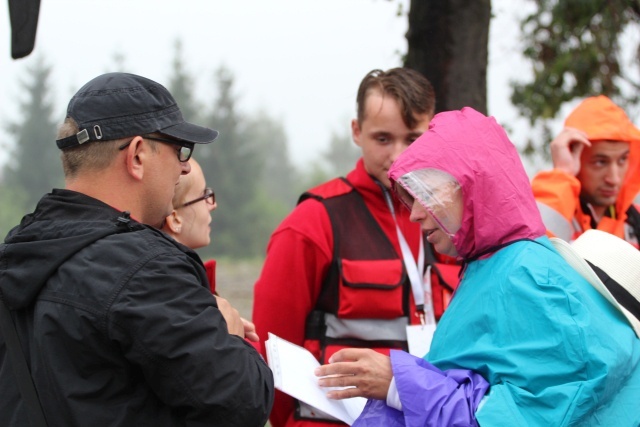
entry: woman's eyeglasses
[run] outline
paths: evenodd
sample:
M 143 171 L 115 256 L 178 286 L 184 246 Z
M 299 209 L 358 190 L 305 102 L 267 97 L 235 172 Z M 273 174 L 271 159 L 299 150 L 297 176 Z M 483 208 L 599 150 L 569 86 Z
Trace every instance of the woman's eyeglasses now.
M 188 206 L 201 201 L 205 200 L 207 204 L 212 205 L 216 204 L 215 203 L 215 195 L 214 191 L 210 188 L 205 188 L 203 196 L 197 198 L 187 202 L 177 207 L 178 208 L 180 208 Z

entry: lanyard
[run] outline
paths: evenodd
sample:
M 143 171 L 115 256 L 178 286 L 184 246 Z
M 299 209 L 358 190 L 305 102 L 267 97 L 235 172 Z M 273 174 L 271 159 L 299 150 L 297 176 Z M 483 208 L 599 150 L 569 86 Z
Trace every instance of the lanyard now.
M 427 267 L 426 278 L 426 288 L 423 280 L 422 272 L 424 269 L 424 243 L 421 236 L 419 246 L 418 262 L 416 263 L 410 248 L 403 234 L 398 225 L 392 201 L 387 189 L 383 189 L 383 193 L 388 206 L 393 217 L 403 257 L 404 264 L 410 281 L 416 307 L 422 324 L 435 324 L 435 319 L 433 311 L 433 305 L 431 297 L 431 285 L 430 274 L 431 270 L 430 266 Z

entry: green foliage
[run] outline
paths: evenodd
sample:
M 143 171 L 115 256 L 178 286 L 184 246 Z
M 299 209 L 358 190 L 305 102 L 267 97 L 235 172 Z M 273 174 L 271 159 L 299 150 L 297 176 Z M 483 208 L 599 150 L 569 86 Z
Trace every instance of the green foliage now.
M 523 21 L 522 29 L 526 44 L 524 55 L 533 62 L 534 82 L 513 84 L 512 102 L 524 117 L 528 117 L 532 124 L 541 119 L 553 118 L 564 103 L 575 98 L 602 94 L 612 97 L 620 96 L 620 85 L 625 82 L 639 89 L 639 82 L 631 79 L 623 73 L 620 64 L 620 35 L 629 24 L 637 25 L 640 17 L 637 2 L 628 0 L 536 0 L 539 9 Z M 638 96 L 634 94 L 625 99 L 636 103 Z
M 334 177 L 327 170 L 320 162 L 313 162 L 304 168 L 301 174 L 301 179 L 297 183 L 295 187 L 297 197 L 307 190 L 316 186 Z
M 286 134 L 281 123 L 268 116 L 266 112 L 260 111 L 256 115 L 249 117 L 244 121 L 243 136 L 247 141 L 253 141 L 259 156 L 262 161 L 262 174 L 259 185 L 268 197 L 268 202 L 289 210 L 294 207 L 296 200 L 296 193 L 294 189 L 294 183 L 298 181 L 296 171 L 291 162 L 288 151 Z M 280 209 L 275 207 L 275 211 Z
M 266 236 L 271 230 L 264 230 L 266 220 L 262 217 L 265 206 L 255 206 L 259 196 L 264 167 L 264 160 L 260 155 L 259 142 L 245 137 L 244 126 L 244 117 L 236 111 L 237 101 L 233 92 L 234 77 L 228 69 L 220 67 L 215 74 L 218 91 L 218 97 L 203 123 L 219 131 L 220 135 L 214 143 L 196 149 L 196 155 L 202 166 L 208 181 L 215 188 L 218 208 L 214 213 L 212 240 L 216 242 L 213 248 L 215 254 L 239 257 L 253 256 L 264 249 L 267 240 L 259 241 L 258 236 Z
M 212 245 L 199 251 L 206 258 L 251 258 L 262 257 L 271 233 L 291 210 L 302 192 L 335 176 L 344 175 L 353 167 L 359 154 L 348 133 L 332 132 L 329 149 L 309 167 L 298 171 L 292 164 L 288 152 L 286 135 L 282 123 L 263 111 L 250 115 L 239 113 L 239 102 L 234 93 L 234 76 L 230 70 L 220 66 L 214 76 L 218 91 L 204 99 L 214 100 L 208 105 L 195 97 L 195 80 L 188 70 L 182 57 L 182 45 L 176 41 L 174 61 L 168 87 L 176 99 L 186 119 L 216 128 L 221 134 L 214 143 L 196 147 L 194 156 L 201 164 L 208 183 L 215 189 L 218 209 L 213 212 L 212 231 Z M 22 117 L 7 126 L 14 138 L 8 146 L 11 160 L 3 168 L 3 180 L 0 184 L 0 233 L 4 235 L 19 222 L 22 216 L 33 209 L 42 194 L 62 185 L 62 174 L 58 149 L 54 143 L 56 124 L 52 118 L 52 104 L 49 99 L 51 69 L 40 59 L 28 73 L 28 82 L 24 84 L 25 99 L 22 103 Z
M 303 171 L 302 176 L 298 183 L 296 194 L 300 194 L 308 189 L 316 186 L 323 182 L 338 176 L 346 176 L 354 167 L 357 161 L 361 156 L 361 150 L 354 144 L 350 131 L 341 132 L 332 131 L 329 146 L 326 151 L 322 152 L 319 160 L 313 162 Z
M 193 122 L 199 122 L 201 107 L 194 96 L 194 88 L 195 80 L 185 69 L 183 54 L 182 44 L 180 40 L 176 40 L 174 44 L 174 57 L 172 63 L 172 75 L 167 86 L 180 108 L 185 120 Z
M 619 85 L 623 79 L 637 88 L 639 82 L 628 79 L 621 70 L 619 36 L 629 24 L 638 25 L 637 2 L 624 0 L 535 0 L 538 4 L 538 10 L 523 21 L 522 29 L 526 44 L 524 55 L 533 62 L 534 82 L 513 85 L 512 100 L 523 116 L 528 117 L 532 124 L 539 119 L 552 119 L 564 103 L 578 97 L 602 94 L 612 97 L 620 95 Z M 634 95 L 627 100 L 636 101 L 638 96 Z
M 350 132 L 345 132 L 341 133 L 334 131 L 331 134 L 330 143 L 328 149 L 323 153 L 323 157 L 327 164 L 329 174 L 333 176 L 343 176 L 353 169 L 354 165 L 361 155 L 361 151 L 354 143 Z
M 238 110 L 239 101 L 234 92 L 234 75 L 228 68 L 221 67 L 215 72 L 214 79 L 218 94 L 207 97 L 213 101 L 203 107 L 194 95 L 195 80 L 184 65 L 181 43 L 176 41 L 172 72 L 168 88 L 176 99 L 186 119 L 198 122 L 218 130 L 220 134 L 217 140 L 211 144 L 196 147 L 194 157 L 200 162 L 208 183 L 215 189 L 218 208 L 213 212 L 211 246 L 198 250 L 204 258 L 248 258 L 263 255 L 271 233 L 294 206 L 298 195 L 296 184 L 301 180 L 291 163 L 287 148 L 287 140 L 282 124 L 263 111 L 250 115 L 243 114 Z
M 620 35 L 631 25 L 638 27 L 640 7 L 637 1 L 627 0 L 534 0 L 537 4 L 537 10 L 522 21 L 522 28 L 525 45 L 524 56 L 532 61 L 533 81 L 512 83 L 513 90 L 511 100 L 522 116 L 528 118 L 532 126 L 554 118 L 563 104 L 576 98 L 603 94 L 616 99 L 623 105 L 638 102 L 639 81 L 629 77 L 622 66 Z M 634 88 L 631 92 L 623 93 L 623 87 Z M 535 143 L 528 148 L 536 153 Z
M 13 138 L 9 156 L 10 160 L 5 166 L 3 172 L 3 184 L 16 194 L 24 192 L 25 203 L 23 207 L 28 211 L 32 210 L 40 198 L 54 187 L 60 187 L 64 181 L 60 161 L 60 153 L 55 143 L 56 123 L 53 119 L 53 107 L 49 91 L 50 85 L 49 80 L 51 69 L 40 57 L 33 67 L 27 70 L 28 81 L 20 83 L 27 97 L 19 104 L 22 115 L 21 121 L 11 122 L 6 127 Z

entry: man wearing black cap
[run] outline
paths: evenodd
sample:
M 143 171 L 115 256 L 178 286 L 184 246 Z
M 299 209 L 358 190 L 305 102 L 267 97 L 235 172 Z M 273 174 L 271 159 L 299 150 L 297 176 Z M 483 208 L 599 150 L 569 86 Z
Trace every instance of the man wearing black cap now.
M 210 143 L 218 136 L 216 131 L 185 122 L 173 97 L 162 85 L 137 75 L 110 73 L 97 77 L 80 89 L 69 103 L 66 120 L 59 130 L 57 143 L 62 152 L 66 189 L 55 189 L 41 199 L 34 212 L 24 217 L 20 225 L 11 231 L 0 248 L 0 295 L 17 333 L 19 345 L 12 348 L 4 321 L 0 344 L 0 417 L 7 426 L 23 426 L 33 422 L 40 403 L 46 424 L 65 426 L 107 425 L 138 426 L 210 425 L 264 426 L 273 400 L 273 381 L 271 372 L 257 352 L 243 340 L 243 326 L 237 312 L 222 299 L 218 304 L 208 289 L 205 270 L 197 254 L 155 229 L 172 210 L 171 199 L 180 176 L 190 172 L 188 160 L 196 144 Z M 28 397 L 29 381 L 35 386 L 35 399 Z M 19 359 L 27 362 L 27 376 L 19 368 Z

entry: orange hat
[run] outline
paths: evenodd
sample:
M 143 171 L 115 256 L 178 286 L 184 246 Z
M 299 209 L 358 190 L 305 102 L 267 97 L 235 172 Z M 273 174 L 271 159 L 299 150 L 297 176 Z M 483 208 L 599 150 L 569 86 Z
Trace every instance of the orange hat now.
M 640 132 L 629 119 L 624 110 L 615 104 L 607 96 L 601 95 L 600 96 L 587 98 L 568 116 L 565 122 L 565 126 L 578 129 L 586 133 L 589 141 L 600 141 L 604 140 L 630 142 L 640 142 Z

